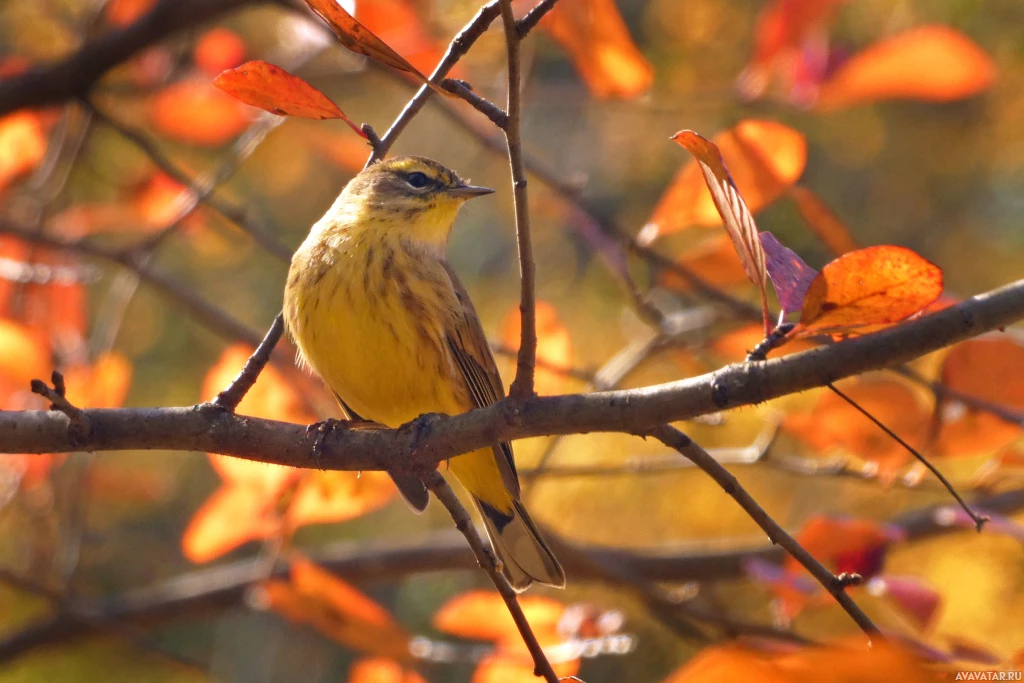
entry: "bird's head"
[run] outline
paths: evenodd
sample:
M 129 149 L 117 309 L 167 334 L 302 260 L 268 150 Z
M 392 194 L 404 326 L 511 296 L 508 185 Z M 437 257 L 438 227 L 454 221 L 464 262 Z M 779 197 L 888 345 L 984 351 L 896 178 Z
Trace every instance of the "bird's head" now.
M 468 199 L 492 193 L 492 189 L 468 184 L 453 171 L 433 160 L 414 156 L 402 156 L 378 162 L 363 170 L 349 182 L 328 214 L 336 220 L 349 226 L 360 225 L 372 230 L 383 228 L 401 230 L 402 234 L 422 241 L 440 244 L 444 243 L 459 210 Z

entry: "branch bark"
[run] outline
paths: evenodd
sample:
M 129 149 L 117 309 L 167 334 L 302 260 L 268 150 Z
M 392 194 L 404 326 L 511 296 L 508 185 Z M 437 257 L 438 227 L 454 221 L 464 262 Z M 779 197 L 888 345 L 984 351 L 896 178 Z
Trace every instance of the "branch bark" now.
M 79 446 L 72 445 L 66 415 L 46 411 L 0 412 L 0 452 L 17 453 L 63 452 L 77 448 L 92 450 L 170 449 L 213 452 L 292 466 L 347 470 L 426 470 L 448 458 L 502 441 L 535 436 L 597 432 L 647 433 L 663 424 L 767 400 L 827 384 L 849 376 L 894 365 L 1024 318 L 1024 279 L 929 315 L 868 336 L 763 362 L 734 364 L 702 376 L 635 389 L 531 398 L 510 411 L 506 401 L 457 416 L 433 416 L 428 434 L 407 425 L 396 430 L 355 431 L 336 430 L 323 440 L 321 460 L 315 462 L 312 455 L 313 437 L 306 434 L 305 426 L 229 414 L 210 406 L 84 410 L 91 428 Z

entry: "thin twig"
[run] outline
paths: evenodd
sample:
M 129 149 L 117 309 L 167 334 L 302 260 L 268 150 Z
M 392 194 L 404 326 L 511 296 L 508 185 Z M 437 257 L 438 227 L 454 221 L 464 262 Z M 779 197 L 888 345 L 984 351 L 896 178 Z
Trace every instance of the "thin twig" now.
M 522 401 L 534 394 L 534 377 L 536 358 L 535 264 L 533 254 L 528 204 L 527 181 L 524 165 L 521 135 L 521 85 L 520 38 L 512 8 L 512 0 L 501 0 L 500 9 L 506 38 L 508 91 L 507 96 L 507 122 L 504 128 L 513 187 L 515 220 L 521 279 L 520 298 L 521 328 L 521 340 L 517 361 L 517 369 L 509 394 L 513 401 Z
M 271 326 L 258 347 L 246 362 L 239 374 L 228 387 L 221 391 L 213 401 L 214 405 L 233 412 L 247 393 L 255 383 L 259 375 L 269 361 L 276 345 L 282 336 L 284 329 L 283 313 L 279 313 L 275 318 Z
M 517 595 L 503 575 L 495 565 L 493 556 L 478 534 L 466 509 L 460 502 L 441 474 L 436 469 L 424 478 L 424 482 L 448 511 L 455 523 L 456 528 L 463 534 L 478 560 L 480 565 L 488 575 L 504 601 L 534 662 L 534 674 L 545 679 L 549 683 L 558 683 L 559 680 L 531 628 L 518 602 Z
M 725 492 L 733 498 L 761 528 L 773 543 L 781 546 L 795 559 L 802 564 L 836 600 L 865 633 L 872 637 L 882 637 L 878 628 L 845 591 L 845 587 L 856 581 L 852 576 L 837 577 L 820 563 L 775 521 L 740 484 L 730 472 L 702 448 L 681 431 L 667 424 L 652 431 L 651 435 L 690 460 L 719 484 Z
M 973 511 L 948 479 L 923 455 L 869 412 L 846 394 L 840 390 L 832 383 L 825 385 L 832 391 L 897 442 L 927 468 L 942 484 L 953 497 L 970 518 L 974 521 L 977 531 L 981 531 L 985 523 L 990 520 L 987 516 L 978 514 Z
M 517 34 L 520 40 L 524 38 L 538 23 L 546 14 L 554 8 L 557 0 L 540 0 L 526 15 L 517 22 L 516 28 Z
M 477 95 L 465 81 L 445 78 L 442 85 L 448 90 L 456 94 L 484 115 L 497 127 L 504 130 L 508 122 L 508 115 L 496 105 L 485 98 Z

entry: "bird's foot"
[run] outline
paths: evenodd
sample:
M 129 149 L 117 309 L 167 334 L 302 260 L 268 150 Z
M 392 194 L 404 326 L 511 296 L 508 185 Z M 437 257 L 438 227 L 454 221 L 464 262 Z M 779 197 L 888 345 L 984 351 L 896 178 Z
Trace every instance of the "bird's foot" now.
M 322 421 L 311 424 L 306 427 L 306 435 L 315 434 L 312 449 L 312 455 L 316 466 L 320 468 L 321 458 L 323 451 L 323 442 L 329 434 L 337 430 L 359 430 L 382 429 L 387 428 L 379 423 L 367 420 L 341 420 L 333 418 L 329 418 Z
M 416 418 L 410 423 L 411 437 L 411 450 L 413 454 L 417 453 L 425 440 L 429 437 L 433 430 L 434 424 L 443 416 L 439 413 L 425 413 Z

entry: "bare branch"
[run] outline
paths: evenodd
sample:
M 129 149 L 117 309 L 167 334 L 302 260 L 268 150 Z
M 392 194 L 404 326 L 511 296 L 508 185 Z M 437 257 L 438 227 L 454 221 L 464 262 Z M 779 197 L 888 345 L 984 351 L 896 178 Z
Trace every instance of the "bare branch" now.
M 534 394 L 534 377 L 536 358 L 535 264 L 533 254 L 528 204 L 527 181 L 524 166 L 521 133 L 521 84 L 520 37 L 513 11 L 511 0 L 501 0 L 500 7 L 506 40 L 508 82 L 507 105 L 507 121 L 504 130 L 508 151 L 514 198 L 514 209 L 521 278 L 520 307 L 521 321 L 521 340 L 517 361 L 516 375 L 509 392 L 511 399 L 520 403 Z
M 258 347 L 246 362 L 239 374 L 213 401 L 214 405 L 233 412 L 247 393 L 255 383 L 263 369 L 269 361 L 276 345 L 284 332 L 284 325 L 283 314 L 279 313 L 275 318 L 270 328 Z
M 819 562 L 776 522 L 739 483 L 735 477 L 702 448 L 682 432 L 667 424 L 651 431 L 652 435 L 690 460 L 719 484 L 724 491 L 731 496 L 762 529 L 773 543 L 781 546 L 813 575 L 863 630 L 872 637 L 881 637 L 878 628 L 845 591 L 846 587 L 860 582 L 860 577 L 856 575 L 836 576 Z

